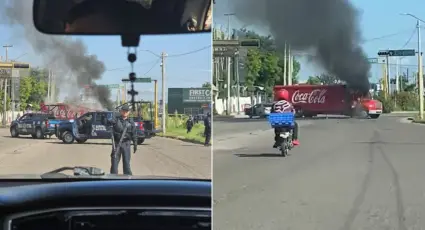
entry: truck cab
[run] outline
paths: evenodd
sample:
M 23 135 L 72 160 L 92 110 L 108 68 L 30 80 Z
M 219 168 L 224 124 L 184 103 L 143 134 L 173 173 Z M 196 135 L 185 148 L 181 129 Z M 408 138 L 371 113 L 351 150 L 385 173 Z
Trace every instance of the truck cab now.
M 370 118 L 375 119 L 379 118 L 379 117 L 383 112 L 383 106 L 381 102 L 377 100 L 374 100 L 371 94 L 369 92 L 367 95 L 363 96 L 357 93 L 352 93 L 352 98 L 353 104 L 352 108 L 354 109 L 352 114 L 354 115 L 354 114 L 358 113 L 357 110 L 364 111 Z

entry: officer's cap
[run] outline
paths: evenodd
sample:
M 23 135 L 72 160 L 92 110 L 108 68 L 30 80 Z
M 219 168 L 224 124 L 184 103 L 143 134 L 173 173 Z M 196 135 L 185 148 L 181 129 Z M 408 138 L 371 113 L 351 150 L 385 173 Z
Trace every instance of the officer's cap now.
M 130 107 L 127 105 L 123 105 L 120 110 L 123 111 L 130 111 Z

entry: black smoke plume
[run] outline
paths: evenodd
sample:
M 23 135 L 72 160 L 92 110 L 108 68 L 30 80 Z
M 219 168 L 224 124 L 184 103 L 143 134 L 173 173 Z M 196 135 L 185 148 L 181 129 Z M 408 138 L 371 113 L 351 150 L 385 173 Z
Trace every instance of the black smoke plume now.
M 232 4 L 234 12 L 237 18 L 247 25 L 263 26 L 267 27 L 275 39 L 278 49 L 283 50 L 285 41 L 295 50 L 302 51 L 311 50 L 315 51 L 315 60 L 331 74 L 346 82 L 352 88 L 365 93 L 369 91 L 369 79 L 368 81 L 370 67 L 367 58 L 360 45 L 361 41 L 361 36 L 358 25 L 358 14 L 354 7 L 347 0 L 233 0 L 228 4 Z
M 11 37 L 15 36 L 16 38 L 23 39 L 30 44 L 34 52 L 42 58 L 45 65 L 50 66 L 54 66 L 62 72 L 56 75 L 57 79 L 57 84 L 61 90 L 68 89 L 66 93 L 72 96 L 78 96 L 78 90 L 86 85 L 90 85 L 94 86 L 94 93 L 99 103 L 104 107 L 110 109 L 113 104 L 110 99 L 111 94 L 108 88 L 101 86 L 96 86 L 94 81 L 102 78 L 102 75 L 105 71 L 105 66 L 103 62 L 99 60 L 96 56 L 87 54 L 87 49 L 83 42 L 69 37 L 46 35 L 39 33 L 34 26 L 32 8 L 32 1 L 28 0 L 0 0 L 0 24 L 4 26 L 8 26 L 12 32 Z

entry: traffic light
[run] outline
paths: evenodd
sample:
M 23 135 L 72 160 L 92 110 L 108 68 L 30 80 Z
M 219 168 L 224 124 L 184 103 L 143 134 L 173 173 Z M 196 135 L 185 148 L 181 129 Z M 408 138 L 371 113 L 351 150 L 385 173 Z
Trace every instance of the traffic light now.
M 240 41 L 240 46 L 245 47 L 259 47 L 260 45 L 260 41 L 257 39 L 253 39 L 251 40 L 244 40 Z
M 379 51 L 378 54 L 380 56 L 386 56 L 390 53 L 387 51 Z
M 20 69 L 26 69 L 30 68 L 30 65 L 26 63 L 13 63 L 13 68 Z

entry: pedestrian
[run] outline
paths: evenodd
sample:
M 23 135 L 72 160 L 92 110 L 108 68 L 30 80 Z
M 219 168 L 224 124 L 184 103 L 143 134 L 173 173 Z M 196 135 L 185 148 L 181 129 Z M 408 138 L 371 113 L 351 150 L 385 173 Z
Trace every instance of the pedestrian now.
M 204 123 L 205 129 L 204 128 L 205 141 L 204 146 L 210 146 L 211 134 L 211 114 L 212 113 L 208 112 L 204 119 Z
M 192 115 L 191 114 L 186 122 L 187 133 L 190 133 L 194 125 L 194 123 Z
M 130 109 L 128 105 L 123 105 L 120 110 L 120 117 L 112 117 L 112 119 L 108 120 L 112 125 L 112 132 L 114 141 L 111 156 L 111 165 L 110 174 L 118 174 L 118 165 L 122 155 L 123 161 L 123 174 L 128 175 L 132 175 L 130 164 L 131 154 L 131 142 L 133 142 L 133 153 L 137 152 L 137 138 L 136 127 L 134 121 L 129 118 L 129 113 Z

